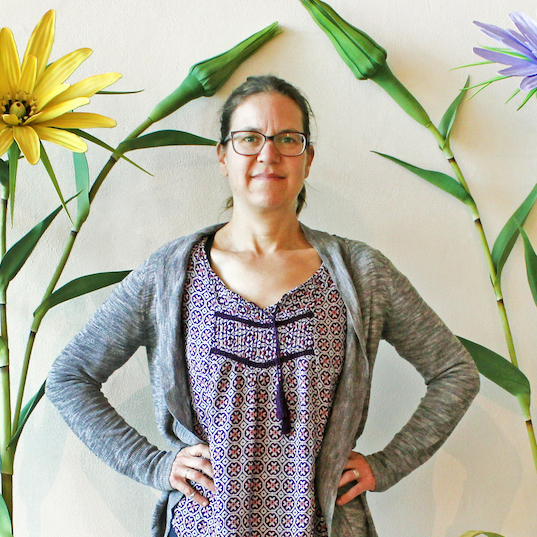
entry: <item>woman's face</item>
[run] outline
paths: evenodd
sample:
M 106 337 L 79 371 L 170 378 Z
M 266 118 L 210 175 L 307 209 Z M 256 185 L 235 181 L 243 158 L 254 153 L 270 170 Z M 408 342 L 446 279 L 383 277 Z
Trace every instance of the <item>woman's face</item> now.
M 310 145 L 302 155 L 290 157 L 281 155 L 275 148 L 273 141 L 267 140 L 259 154 L 251 156 L 240 155 L 235 152 L 230 141 L 226 145 L 218 145 L 218 157 L 222 173 L 228 178 L 233 198 L 234 210 L 242 205 L 259 210 L 289 210 L 296 211 L 297 198 L 308 175 L 313 156 L 313 149 Z M 246 98 L 234 111 L 231 121 L 231 131 L 256 131 L 269 136 L 288 131 L 303 132 L 303 119 L 301 110 L 291 98 L 277 93 L 260 93 Z

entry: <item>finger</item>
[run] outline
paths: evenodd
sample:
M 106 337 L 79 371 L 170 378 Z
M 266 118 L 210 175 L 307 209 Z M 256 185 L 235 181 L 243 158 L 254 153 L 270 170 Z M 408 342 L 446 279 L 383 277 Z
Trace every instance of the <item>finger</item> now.
M 342 474 L 342 475 L 339 482 L 338 487 L 341 487 L 345 485 L 354 481 L 358 481 L 359 479 L 356 475 L 354 471 L 354 469 L 350 469 Z
M 367 486 L 362 483 L 364 482 L 359 482 L 353 487 L 348 491 L 336 500 L 336 505 L 340 506 L 344 505 L 359 495 L 363 493 L 368 490 Z
M 185 449 L 186 452 L 193 457 L 202 457 L 208 459 L 210 459 L 210 451 L 208 446 L 204 444 L 196 444 L 198 445 L 191 446 Z
M 210 460 L 200 457 L 196 457 L 188 456 L 180 461 L 184 467 L 192 469 L 196 471 L 201 472 L 212 479 L 214 478 L 213 469 Z M 191 473 L 187 477 L 191 480 Z
M 188 491 L 184 492 L 185 496 L 201 506 L 207 506 L 209 503 L 208 499 L 200 493 L 195 489 L 191 487 L 188 487 Z
M 214 493 L 216 492 L 214 481 L 203 473 L 192 469 L 188 473 L 187 479 L 191 482 L 195 482 L 199 484 L 206 489 L 207 489 Z

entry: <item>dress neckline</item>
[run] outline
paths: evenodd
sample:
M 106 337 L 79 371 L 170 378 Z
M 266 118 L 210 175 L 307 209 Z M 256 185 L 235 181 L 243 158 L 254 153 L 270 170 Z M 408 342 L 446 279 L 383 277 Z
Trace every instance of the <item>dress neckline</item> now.
M 260 306 L 254 302 L 246 298 L 239 293 L 229 288 L 212 267 L 210 252 L 214 240 L 215 232 L 204 239 L 202 254 L 209 276 L 234 297 L 263 313 L 270 313 L 278 309 L 278 306 L 289 296 L 309 285 L 314 280 L 320 277 L 326 270 L 324 263 L 321 258 L 321 263 L 317 270 L 309 277 L 301 283 L 284 293 L 276 302 L 265 307 Z

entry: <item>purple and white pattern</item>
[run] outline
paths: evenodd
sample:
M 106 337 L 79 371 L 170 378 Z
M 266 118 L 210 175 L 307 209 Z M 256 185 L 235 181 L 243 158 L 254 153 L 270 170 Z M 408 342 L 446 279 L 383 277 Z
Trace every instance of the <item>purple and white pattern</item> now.
M 210 267 L 202 241 L 193 249 L 183 299 L 183 320 L 196 434 L 210 446 L 216 495 L 194 484 L 210 502 L 206 508 L 185 497 L 174 508 L 173 528 L 179 537 L 327 537 L 326 525 L 317 505 L 314 487 L 315 465 L 345 352 L 346 312 L 344 304 L 324 265 L 307 281 L 284 295 L 277 304 L 262 309 L 228 289 Z M 277 390 L 280 382 L 289 411 L 290 432 L 284 435 L 284 425 L 277 415 Z

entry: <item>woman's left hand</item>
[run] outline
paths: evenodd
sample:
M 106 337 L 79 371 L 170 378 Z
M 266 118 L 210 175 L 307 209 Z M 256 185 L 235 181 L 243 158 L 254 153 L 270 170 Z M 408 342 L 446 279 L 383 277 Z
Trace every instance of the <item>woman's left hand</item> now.
M 359 495 L 366 491 L 371 491 L 375 489 L 376 485 L 376 480 L 370 467 L 366 459 L 359 453 L 351 451 L 349 458 L 345 465 L 343 474 L 337 487 L 341 487 L 356 480 L 357 484 L 336 500 L 336 505 L 340 506 L 345 504 Z

